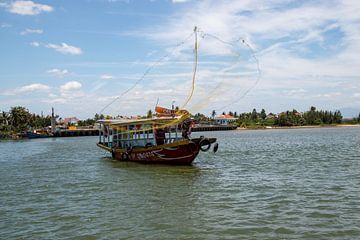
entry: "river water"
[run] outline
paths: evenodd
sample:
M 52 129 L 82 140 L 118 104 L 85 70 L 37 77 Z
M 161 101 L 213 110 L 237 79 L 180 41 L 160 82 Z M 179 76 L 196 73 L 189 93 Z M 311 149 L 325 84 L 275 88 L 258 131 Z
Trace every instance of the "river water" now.
M 192 166 L 143 165 L 134 163 L 113 161 L 106 153 L 96 147 L 97 137 L 63 138 L 0 142 L 0 239 L 360 239 L 360 128 L 350 127 L 346 128 L 335 128 L 206 132 L 201 135 L 218 137 L 219 151 L 215 154 L 210 151 L 199 155 Z

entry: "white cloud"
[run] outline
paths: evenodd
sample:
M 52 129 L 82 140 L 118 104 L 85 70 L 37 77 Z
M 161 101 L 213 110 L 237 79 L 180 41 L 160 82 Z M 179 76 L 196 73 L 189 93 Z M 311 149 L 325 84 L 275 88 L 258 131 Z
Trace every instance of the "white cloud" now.
M 303 96 L 307 91 L 301 88 L 299 89 L 295 89 L 287 90 L 283 91 L 285 95 L 290 96 Z
M 58 97 L 55 97 L 47 101 L 54 103 L 69 103 L 74 102 L 75 99 L 78 99 L 75 101 L 80 101 L 80 99 L 82 99 L 87 95 L 80 89 L 82 88 L 82 84 L 80 82 L 76 81 L 72 81 L 65 83 L 66 84 L 60 86 L 60 93 Z
M 62 77 L 68 74 L 70 72 L 66 69 L 63 69 L 63 70 L 55 68 L 53 69 L 51 69 L 46 72 L 54 76 L 58 77 Z
M 32 46 L 37 47 L 41 46 L 52 49 L 63 54 L 78 55 L 82 54 L 83 53 L 81 49 L 81 48 L 69 45 L 65 43 L 62 43 L 58 45 L 57 44 L 47 43 L 42 43 L 34 41 L 35 42 L 30 43 Z
M 22 35 L 33 34 L 33 33 L 38 34 L 42 34 L 43 32 L 43 30 L 41 29 L 27 29 L 19 33 Z
M 330 92 L 332 93 L 327 93 L 317 94 L 313 97 L 317 98 L 333 98 L 343 95 L 339 92 Z
M 58 93 L 52 93 L 48 94 L 48 98 L 42 100 L 42 102 L 54 104 L 76 104 L 81 102 L 83 98 L 87 96 L 81 91 L 82 85 L 80 82 L 74 81 L 70 81 L 60 86 L 59 91 Z
M 3 28 L 7 28 L 12 27 L 12 25 L 7 23 L 1 23 L 0 27 Z
M 26 93 L 37 92 L 48 92 L 50 89 L 51 88 L 47 85 L 39 83 L 35 83 L 33 84 L 27 85 L 13 89 L 7 90 L 1 93 L 1 95 L 11 96 L 14 95 Z
M 184 3 L 189 1 L 191 0 L 172 0 L 173 3 Z
M 17 93 L 30 92 L 38 91 L 41 92 L 50 90 L 50 87 L 47 85 L 39 83 L 37 83 L 28 85 L 22 87 L 17 90 Z
M 21 15 L 37 15 L 43 12 L 49 12 L 53 11 L 53 7 L 52 7 L 48 5 L 35 3 L 32 1 L 15 1 L 8 4 L 5 5 L 5 6 L 9 12 Z
M 34 47 L 39 47 L 41 44 L 39 42 L 35 41 L 33 42 L 31 42 L 30 45 Z
M 113 79 L 113 76 L 108 74 L 104 74 L 100 76 L 101 79 L 106 80 Z
M 113 3 L 120 2 L 125 3 L 129 3 L 130 0 L 108 0 L 109 3 Z
M 360 98 L 360 93 L 355 93 L 354 92 L 353 97 L 358 98 Z
M 154 40 L 166 47 L 173 46 L 183 39 L 196 25 L 206 33 L 218 36 L 223 42 L 208 36 L 202 38 L 200 33 L 200 54 L 216 55 L 229 53 L 229 46 L 225 42 L 240 38 L 245 39 L 254 50 L 260 62 L 260 67 L 262 74 L 259 84 L 250 92 L 258 105 L 267 104 L 266 96 L 272 96 L 272 105 L 284 105 L 284 99 L 294 99 L 302 97 L 308 99 L 334 98 L 332 104 L 337 107 L 347 103 L 352 96 L 357 96 L 354 87 L 360 78 L 359 66 L 360 60 L 360 41 L 360 19 L 359 15 L 360 5 L 359 1 L 340 1 L 330 2 L 324 1 L 302 2 L 295 4 L 291 1 L 282 0 L 264 1 L 211 1 L 196 1 L 191 7 L 182 9 L 169 18 L 169 20 L 157 26 L 152 26 L 131 34 Z M 240 77 L 225 80 L 224 84 L 240 89 L 245 89 L 240 80 L 245 78 Z M 192 54 L 185 49 L 192 49 L 193 38 L 179 51 L 179 55 Z M 202 79 L 198 77 L 195 95 L 199 95 L 203 90 L 201 84 Z M 238 47 L 237 51 L 243 56 L 249 55 L 249 49 Z M 245 64 L 248 69 L 254 68 L 254 60 L 249 58 Z M 225 96 L 230 100 L 236 100 L 236 90 Z M 340 85 L 350 85 L 354 89 L 344 89 L 340 94 L 339 89 Z M 267 93 L 264 95 L 259 95 L 260 90 Z
M 247 89 L 251 87 L 256 77 L 254 60 L 249 57 L 249 49 L 240 46 L 235 50 L 240 52 L 242 69 L 238 72 L 225 70 L 227 66 L 215 66 L 222 61 L 224 56 L 232 51 L 229 46 L 209 36 L 203 38 L 199 33 L 199 63 L 194 96 L 189 105 L 199 103 L 195 106 L 197 110 L 203 111 L 205 105 L 214 108 L 234 102 L 227 110 L 239 111 L 262 107 L 269 111 L 277 112 L 292 108 L 308 109 L 310 104 L 326 109 L 326 106 L 335 107 L 359 105 L 360 53 L 360 20 L 359 16 L 360 6 L 359 1 L 303 1 L 299 2 L 286 0 L 252 1 L 208 0 L 210 1 L 192 1 L 192 4 L 184 4 L 159 25 L 152 25 L 131 34 L 153 40 L 169 52 L 178 43 L 191 33 L 195 24 L 204 32 L 215 35 L 226 41 L 232 41 L 239 38 L 245 39 L 254 50 L 260 62 L 262 76 L 258 85 L 244 98 L 236 102 Z M 189 38 L 184 45 L 178 48 L 171 57 L 157 65 L 134 89 L 112 106 L 116 115 L 125 105 L 127 109 L 123 114 L 143 113 L 145 108 L 152 108 L 160 95 L 160 104 L 167 104 L 174 100 L 180 106 L 187 97 L 191 86 L 191 79 L 193 55 L 193 38 Z M 89 107 L 88 111 L 98 110 L 111 101 L 111 97 L 96 96 L 97 90 L 110 82 L 101 80 L 113 78 L 109 66 L 121 65 L 117 63 L 102 63 L 96 67 L 108 66 L 97 77 L 98 81 L 89 88 L 91 95 L 81 93 L 85 86 L 67 83 L 56 90 L 55 94 L 47 98 L 55 102 L 68 104 L 70 111 L 74 111 L 73 106 Z M 116 83 L 118 87 L 107 88 L 107 96 L 118 96 L 133 83 L 141 78 L 142 72 L 133 73 L 128 76 L 116 74 L 116 79 L 125 79 Z M 33 46 L 48 47 L 65 54 L 71 54 L 66 45 L 34 42 Z M 155 64 L 158 56 L 162 56 L 161 52 L 147 54 L 149 64 L 141 63 L 147 67 Z M 207 61 L 206 56 L 213 56 L 223 54 L 218 58 L 213 58 L 215 63 L 203 64 L 201 62 Z M 173 60 L 188 60 L 189 66 L 180 74 L 184 65 Z M 91 67 L 93 63 L 84 62 L 81 66 Z M 65 70 L 59 69 L 50 74 L 60 74 Z M 172 65 L 169 71 L 165 71 L 167 65 Z M 111 113 L 110 107 L 106 112 Z M 105 101 L 100 104 L 99 99 Z
M 60 86 L 60 91 L 62 92 L 66 92 L 70 91 L 79 90 L 82 86 L 82 84 L 80 82 L 76 81 L 71 81 L 64 84 L 65 85 Z
M 80 48 L 66 44 L 67 43 L 62 43 L 59 45 L 49 43 L 51 44 L 46 44 L 45 47 L 49 48 L 54 49 L 59 52 L 63 54 L 79 55 L 83 53 L 82 52 L 81 48 Z

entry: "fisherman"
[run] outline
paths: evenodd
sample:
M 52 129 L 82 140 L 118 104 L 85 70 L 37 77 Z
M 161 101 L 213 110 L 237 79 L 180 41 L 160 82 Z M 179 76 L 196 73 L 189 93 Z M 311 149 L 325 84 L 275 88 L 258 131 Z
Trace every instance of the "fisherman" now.
M 184 120 L 181 127 L 182 127 L 182 137 L 185 139 L 189 139 L 191 132 L 192 120 L 189 118 L 188 118 Z
M 165 142 L 165 130 L 163 128 L 157 127 L 157 124 L 154 129 L 154 135 L 156 142 L 157 145 L 163 145 Z

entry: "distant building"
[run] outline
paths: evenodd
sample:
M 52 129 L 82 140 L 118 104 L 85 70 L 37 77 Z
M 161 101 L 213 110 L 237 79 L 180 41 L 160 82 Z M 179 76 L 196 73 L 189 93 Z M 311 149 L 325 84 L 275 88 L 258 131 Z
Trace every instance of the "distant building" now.
M 216 124 L 223 125 L 228 125 L 233 123 L 236 122 L 237 118 L 234 117 L 230 115 L 222 115 L 215 117 L 214 120 L 216 123 Z
M 74 117 L 68 117 L 70 118 L 65 118 L 64 121 L 64 125 L 68 126 L 71 125 L 77 125 L 77 124 L 79 120 L 78 118 Z

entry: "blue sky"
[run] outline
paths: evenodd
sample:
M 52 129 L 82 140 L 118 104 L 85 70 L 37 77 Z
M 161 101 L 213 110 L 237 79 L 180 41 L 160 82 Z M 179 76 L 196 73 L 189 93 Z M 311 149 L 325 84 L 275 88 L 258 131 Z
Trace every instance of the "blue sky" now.
M 127 0 L 35 1 L 0 1 L 0 82 L 0 110 L 7 110 L 12 106 L 20 105 L 26 107 L 32 112 L 48 114 L 52 106 L 61 117 L 76 116 L 83 118 L 91 117 L 116 98 L 122 96 L 113 104 L 104 110 L 104 114 L 119 115 L 130 115 L 143 114 L 154 107 L 158 99 L 160 104 L 169 107 L 174 100 L 176 105 L 182 106 L 190 94 L 194 59 L 194 25 L 199 27 L 199 61 L 194 96 L 186 106 L 192 113 L 201 112 L 209 116 L 213 108 L 219 113 L 230 110 L 240 112 L 263 108 L 274 113 L 293 108 L 303 111 L 313 105 L 321 109 L 360 109 L 360 3 L 356 1 L 247 1 L 153 0 L 143 1 Z M 257 60 L 262 74 L 258 73 Z

